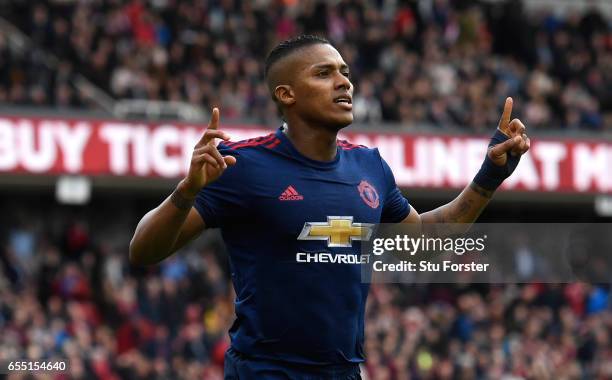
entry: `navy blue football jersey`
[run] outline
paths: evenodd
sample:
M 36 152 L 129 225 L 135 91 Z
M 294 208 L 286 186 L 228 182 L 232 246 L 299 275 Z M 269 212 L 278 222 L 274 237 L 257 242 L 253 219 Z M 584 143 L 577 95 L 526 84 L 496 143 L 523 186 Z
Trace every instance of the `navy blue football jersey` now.
M 235 306 L 236 319 L 230 330 L 231 344 L 234 349 L 251 357 L 307 364 L 333 364 L 364 362 L 364 315 L 369 285 L 361 281 L 362 261 L 360 240 L 367 237 L 372 224 L 401 222 L 409 213 L 410 206 L 397 187 L 392 172 L 377 150 L 339 140 L 335 160 L 327 162 L 315 161 L 300 154 L 281 129 L 270 135 L 245 141 L 222 143 L 218 147 L 222 155 L 234 155 L 237 160 L 236 165 L 227 169 L 219 179 L 201 190 L 194 205 L 208 228 L 220 227 L 230 258 L 231 275 L 236 294 Z

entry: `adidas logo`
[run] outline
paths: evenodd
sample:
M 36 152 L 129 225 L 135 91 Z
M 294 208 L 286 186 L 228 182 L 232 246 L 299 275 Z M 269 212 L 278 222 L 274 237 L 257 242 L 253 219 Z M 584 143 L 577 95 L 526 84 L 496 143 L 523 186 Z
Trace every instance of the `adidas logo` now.
M 303 200 L 304 197 L 297 192 L 294 187 L 290 185 L 285 190 L 279 197 L 278 199 L 282 201 L 290 201 Z

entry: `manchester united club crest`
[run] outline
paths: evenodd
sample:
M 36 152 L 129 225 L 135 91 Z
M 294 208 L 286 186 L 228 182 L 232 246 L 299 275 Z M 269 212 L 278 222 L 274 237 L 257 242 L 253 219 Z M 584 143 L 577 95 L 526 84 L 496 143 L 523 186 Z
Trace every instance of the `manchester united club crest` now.
M 374 209 L 378 208 L 379 204 L 379 196 L 375 188 L 365 180 L 362 180 L 358 186 L 358 190 L 362 200 L 370 207 Z

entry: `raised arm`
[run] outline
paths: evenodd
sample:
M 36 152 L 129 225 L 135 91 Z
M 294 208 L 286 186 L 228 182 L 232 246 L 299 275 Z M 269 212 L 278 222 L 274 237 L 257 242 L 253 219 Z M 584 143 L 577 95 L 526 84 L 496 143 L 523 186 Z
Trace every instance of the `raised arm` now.
M 224 172 L 226 168 L 236 163 L 236 158 L 232 156 L 222 156 L 215 146 L 215 139 L 229 140 L 229 136 L 218 129 L 219 119 L 219 109 L 213 108 L 212 115 L 207 129 L 194 148 L 188 174 L 178 185 L 174 192 L 157 207 L 146 214 L 138 224 L 130 244 L 129 254 L 130 262 L 134 264 L 147 265 L 158 263 L 201 233 L 205 227 L 204 222 L 193 206 L 197 194 L 203 187 L 216 180 Z
M 487 154 L 480 170 L 472 182 L 457 197 L 447 204 L 430 211 L 419 214 L 413 209 L 403 222 L 410 223 L 430 224 L 435 223 L 455 223 L 463 225 L 456 227 L 464 231 L 452 231 L 456 233 L 465 232 L 478 217 L 487 205 L 496 189 L 506 178 L 510 176 L 518 164 L 521 155 L 528 151 L 531 142 L 525 133 L 525 127 L 521 121 L 517 119 L 510 121 L 510 117 L 513 103 L 511 98 L 507 98 L 505 104 L 503 113 L 496 132 L 491 140 Z

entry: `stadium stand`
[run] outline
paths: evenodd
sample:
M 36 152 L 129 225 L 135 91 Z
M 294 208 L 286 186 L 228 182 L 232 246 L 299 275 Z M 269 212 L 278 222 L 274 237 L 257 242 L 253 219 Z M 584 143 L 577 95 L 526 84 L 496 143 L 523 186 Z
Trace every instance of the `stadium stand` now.
M 15 148 L 13 167 L 4 162 L 0 184 L 0 358 L 65 359 L 71 364 L 69 374 L 50 378 L 61 380 L 161 380 L 222 379 L 223 355 L 230 342 L 227 333 L 233 319 L 233 294 L 225 252 L 218 235 L 211 231 L 159 266 L 143 268 L 128 265 L 127 247 L 137 219 L 169 193 L 166 185 L 176 179 L 151 169 L 154 163 L 177 162 L 178 147 L 169 143 L 169 156 L 145 157 L 143 170 L 104 171 L 100 180 L 94 170 L 110 162 L 99 162 L 104 144 L 92 126 L 91 152 L 81 143 L 82 168 L 59 153 L 61 148 L 36 149 L 33 140 L 42 141 L 42 130 L 76 131 L 80 123 L 100 127 L 93 115 L 101 105 L 75 85 L 81 76 L 111 99 L 183 102 L 206 109 L 213 105 L 221 106 L 223 123 L 277 125 L 276 110 L 262 81 L 264 55 L 277 41 L 301 32 L 326 34 L 339 48 L 350 65 L 357 92 L 354 101 L 355 121 L 375 134 L 382 123 L 411 132 L 414 126 L 429 125 L 434 140 L 455 128 L 484 135 L 498 122 L 500 106 L 508 94 L 516 98 L 514 113 L 533 131 L 563 134 L 567 155 L 556 176 L 545 176 L 537 162 L 542 185 L 501 192 L 479 220 L 487 222 L 610 222 L 610 218 L 596 217 L 590 198 L 612 191 L 606 173 L 609 145 L 604 137 L 587 152 L 582 141 L 571 141 L 581 132 L 597 138 L 612 130 L 612 39 L 610 13 L 596 8 L 564 13 L 552 8 L 522 7 L 520 1 L 426 0 L 422 1 L 340 0 L 334 2 L 281 0 L 224 0 L 202 1 L 154 0 L 52 0 L 46 1 L 0 0 L 0 18 L 18 28 L 32 46 L 16 49 L 12 29 L 0 28 L 0 106 L 30 107 L 41 113 L 1 112 L 4 131 L 37 131 L 29 146 Z M 365 380 L 446 379 L 612 379 L 612 311 L 609 285 L 577 282 L 568 284 L 470 285 L 419 285 L 373 284 L 367 310 Z M 51 190 L 57 174 L 91 175 L 94 189 L 89 205 L 58 205 Z M 419 210 L 433 209 L 454 190 L 445 181 L 432 186 L 433 180 L 406 190 L 412 204 Z M 567 179 L 587 167 L 591 168 L 582 187 Z M 406 157 L 417 151 L 411 134 L 399 151 Z M 128 124 L 140 132 L 160 128 L 148 122 Z M 58 125 L 45 125 L 48 110 L 60 115 Z M 37 157 L 28 169 L 24 163 L 25 151 Z M 8 379 L 36 379 L 35 375 L 13 375 Z M 130 157 L 140 148 L 136 132 Z M 103 127 L 116 120 L 102 116 Z
M 66 83 L 68 78 L 78 72 L 115 98 L 181 101 L 200 106 L 220 105 L 226 120 L 240 118 L 266 122 L 276 117 L 275 109 L 262 82 L 263 56 L 273 44 L 293 34 L 301 32 L 325 34 L 338 47 L 351 67 L 353 78 L 358 90 L 354 106 L 356 122 L 400 122 L 403 127 L 424 123 L 442 127 L 453 125 L 479 130 L 497 122 L 499 108 L 508 94 L 518 99 L 514 112 L 532 129 L 575 129 L 598 130 L 611 123 L 612 99 L 612 73 L 605 69 L 612 64 L 612 39 L 609 21 L 595 8 L 589 11 L 559 15 L 552 10 L 526 13 L 519 2 L 422 1 L 418 2 L 403 1 L 345 0 L 333 5 L 326 2 L 258 1 L 252 2 L 230 1 L 192 2 L 160 1 L 146 2 L 138 0 L 99 2 L 55 1 L 32 4 L 26 1 L 9 0 L 2 14 L 29 36 L 37 47 L 59 58 L 59 69 L 53 73 L 42 67 L 37 48 L 14 60 L 0 36 L 0 53 L 7 65 L 0 65 L 0 99 L 17 104 L 80 106 L 85 102 Z
M 23 195 L 3 197 L 0 235 L 3 243 L 0 259 L 0 356 L 36 359 L 67 358 L 71 367 L 69 379 L 134 380 L 164 380 L 221 379 L 223 354 L 228 345 L 227 331 L 233 319 L 233 295 L 225 253 L 216 234 L 210 233 L 159 266 L 142 268 L 129 266 L 126 254 L 130 228 L 149 204 L 131 197 L 100 199 L 86 209 L 52 206 L 49 199 Z M 506 378 L 603 379 L 612 376 L 611 314 L 608 286 L 576 282 L 569 284 L 545 284 L 499 285 L 489 284 L 455 285 L 439 284 L 421 285 L 373 284 L 368 304 L 365 351 L 368 357 L 363 379 L 483 379 Z

